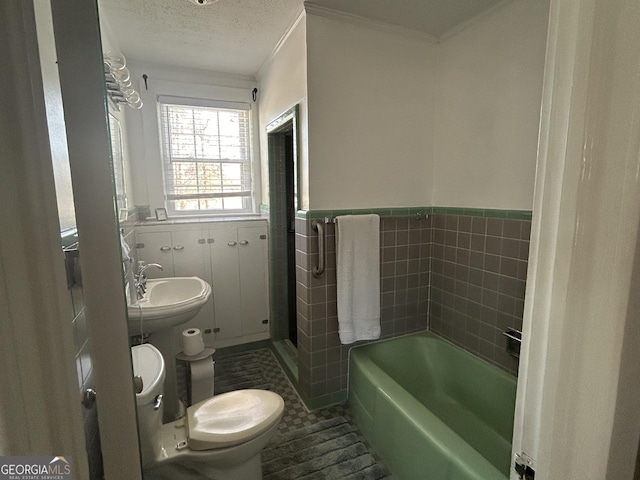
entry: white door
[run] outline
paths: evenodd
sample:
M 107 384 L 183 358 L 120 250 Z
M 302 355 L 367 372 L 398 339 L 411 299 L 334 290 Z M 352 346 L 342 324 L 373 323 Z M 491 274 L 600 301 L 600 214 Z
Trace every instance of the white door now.
M 638 223 L 640 215 L 640 25 L 640 4 L 635 0 L 587 0 L 579 2 L 552 0 L 546 61 L 531 248 L 513 442 L 513 455 L 526 454 L 537 477 L 551 480 L 606 479 L 632 479 L 640 433 L 640 354 L 639 301 L 640 279 Z M 519 479 L 514 470 L 510 479 Z
M 175 276 L 197 276 L 207 281 L 208 269 L 206 266 L 209 262 L 209 255 L 206 247 L 207 231 L 190 230 L 185 231 L 171 231 L 171 244 L 173 255 L 173 263 Z
M 221 340 L 242 336 L 242 325 L 239 306 L 241 301 L 240 292 L 240 280 L 238 264 L 238 247 L 237 228 L 221 227 L 210 231 L 208 237 L 214 241 L 210 245 L 214 310 L 216 326 L 216 339 Z
M 197 276 L 212 285 L 210 265 L 210 255 L 207 243 L 207 232 L 198 230 L 180 230 L 171 232 L 171 243 L 175 276 Z M 214 330 L 215 326 L 214 321 L 213 293 L 207 302 L 200 310 L 196 316 L 185 324 L 178 326 L 177 330 L 181 331 L 188 328 L 199 328 L 203 333 L 203 339 L 208 347 L 212 347 L 215 339 Z
M 238 228 L 238 253 L 241 300 L 241 307 L 242 331 L 243 335 L 249 335 L 269 331 L 268 321 L 269 317 L 268 287 L 267 278 L 268 273 L 267 260 L 267 254 L 268 244 L 265 226 L 245 227 Z

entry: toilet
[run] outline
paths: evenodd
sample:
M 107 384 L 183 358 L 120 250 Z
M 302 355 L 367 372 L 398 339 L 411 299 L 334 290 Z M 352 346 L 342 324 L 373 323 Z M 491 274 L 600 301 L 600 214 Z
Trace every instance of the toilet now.
M 165 375 L 165 363 L 161 354 L 153 345 L 143 344 L 131 348 L 134 374 L 142 377 L 143 389 L 136 396 L 142 462 L 145 480 L 196 480 L 250 480 L 262 478 L 261 451 L 276 432 L 284 410 L 284 401 L 279 395 L 271 391 L 252 389 L 239 390 L 217 395 L 199 402 L 187 408 L 185 417 L 162 425 L 163 407 L 162 398 Z

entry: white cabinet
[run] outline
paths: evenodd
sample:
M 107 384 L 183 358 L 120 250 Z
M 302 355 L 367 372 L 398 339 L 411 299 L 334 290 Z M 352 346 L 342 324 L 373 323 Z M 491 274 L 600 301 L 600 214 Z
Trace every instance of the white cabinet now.
M 269 331 L 269 316 L 267 266 L 267 238 L 266 225 L 251 227 L 221 227 L 209 231 L 211 262 L 214 297 L 214 306 L 218 338 L 225 339 L 241 336 L 245 337 Z
M 153 232 L 137 232 L 138 259 L 148 263 L 157 263 L 163 266 L 163 271 L 154 268 L 148 269 L 146 273 L 149 278 L 157 278 L 173 276 L 197 276 L 203 278 L 207 273 L 206 263 L 208 262 L 208 253 L 206 249 L 207 232 L 198 230 L 179 230 L 175 231 Z
M 147 277 L 152 278 L 158 278 L 171 276 L 175 276 L 173 265 L 172 242 L 170 232 L 148 232 L 150 233 L 136 232 L 136 241 L 137 259 L 146 263 L 157 263 L 163 266 L 164 270 L 162 272 L 153 268 L 148 269 L 146 273 Z
M 178 331 L 194 326 L 205 332 L 204 339 L 207 346 L 220 347 L 267 339 L 269 335 L 268 252 L 267 226 L 265 221 L 240 221 L 185 224 L 181 225 L 157 225 L 136 227 L 137 258 L 147 263 L 160 263 L 165 270 L 147 269 L 148 278 L 175 276 L 198 276 L 212 285 L 212 298 L 192 321 L 178 327 Z

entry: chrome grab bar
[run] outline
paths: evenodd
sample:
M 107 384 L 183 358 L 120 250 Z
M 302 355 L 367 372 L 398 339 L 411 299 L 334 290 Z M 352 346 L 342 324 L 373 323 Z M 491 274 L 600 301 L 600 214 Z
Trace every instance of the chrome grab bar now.
M 318 232 L 318 251 L 319 255 L 318 260 L 318 265 L 312 269 L 312 273 L 316 278 L 320 277 L 324 274 L 325 268 L 325 245 L 324 224 L 319 220 L 314 220 L 312 223 L 312 229 Z

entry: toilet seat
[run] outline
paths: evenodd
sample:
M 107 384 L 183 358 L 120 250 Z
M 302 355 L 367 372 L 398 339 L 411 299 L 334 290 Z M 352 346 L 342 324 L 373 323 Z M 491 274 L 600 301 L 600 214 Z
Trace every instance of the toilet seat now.
M 277 394 L 267 390 L 246 389 L 220 394 L 193 405 L 187 409 L 187 428 L 189 448 L 193 450 L 207 450 L 234 446 L 248 441 L 260 435 L 280 420 L 284 407 L 284 400 Z

